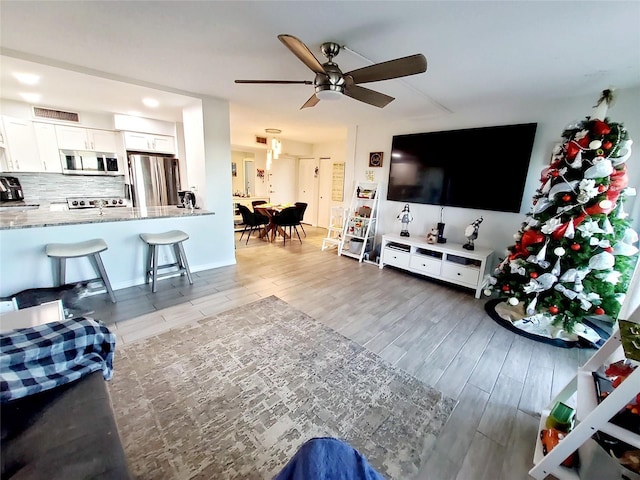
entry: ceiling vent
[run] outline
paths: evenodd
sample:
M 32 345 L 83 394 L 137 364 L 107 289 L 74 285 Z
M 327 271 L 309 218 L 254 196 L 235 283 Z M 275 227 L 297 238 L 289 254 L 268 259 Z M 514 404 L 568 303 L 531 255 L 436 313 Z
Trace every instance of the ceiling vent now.
M 40 118 L 44 118 L 52 120 L 58 120 L 79 123 L 79 114 L 75 112 L 69 112 L 38 107 L 33 107 L 34 116 Z
M 256 136 L 256 143 L 264 145 L 267 145 L 267 139 L 266 137 Z

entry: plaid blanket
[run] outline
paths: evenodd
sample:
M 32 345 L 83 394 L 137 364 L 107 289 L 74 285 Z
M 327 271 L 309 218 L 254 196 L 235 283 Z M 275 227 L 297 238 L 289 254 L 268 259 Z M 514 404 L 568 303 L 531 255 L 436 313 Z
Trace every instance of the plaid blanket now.
M 94 371 L 101 370 L 106 381 L 113 375 L 113 358 L 115 347 L 115 336 L 100 322 L 91 319 L 79 317 L 79 318 L 19 329 L 0 335 L 0 404 L 74 381 Z

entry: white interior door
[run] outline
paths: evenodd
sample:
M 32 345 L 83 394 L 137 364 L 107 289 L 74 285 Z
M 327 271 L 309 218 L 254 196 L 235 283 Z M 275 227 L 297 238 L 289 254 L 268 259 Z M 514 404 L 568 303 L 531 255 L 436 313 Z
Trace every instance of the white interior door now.
M 330 218 L 330 210 L 333 205 L 331 197 L 332 189 L 332 176 L 333 162 L 331 158 L 320 158 L 319 167 L 319 185 L 317 226 L 325 228 L 329 228 Z
M 269 181 L 269 194 L 271 203 L 279 204 L 296 202 L 297 188 L 297 175 L 296 162 L 295 158 L 279 156 L 280 158 L 272 162 L 271 168 L 268 173 Z
M 298 181 L 298 194 L 297 201 L 307 203 L 308 205 L 304 217 L 304 222 L 313 225 L 317 225 L 318 205 L 318 172 L 319 168 L 316 160 L 312 158 L 303 158 L 299 160 Z
M 256 188 L 255 181 L 256 173 L 254 161 L 253 159 L 244 159 L 244 191 L 246 195 L 252 196 L 256 196 Z

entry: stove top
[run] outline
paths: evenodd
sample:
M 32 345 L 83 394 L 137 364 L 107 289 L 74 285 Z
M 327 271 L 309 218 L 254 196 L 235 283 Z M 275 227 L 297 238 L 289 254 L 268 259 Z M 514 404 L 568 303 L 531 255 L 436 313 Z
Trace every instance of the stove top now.
M 69 209 L 96 208 L 100 207 L 100 202 L 103 202 L 103 207 L 126 207 L 127 203 L 126 200 L 120 197 L 72 197 L 67 199 L 67 204 Z

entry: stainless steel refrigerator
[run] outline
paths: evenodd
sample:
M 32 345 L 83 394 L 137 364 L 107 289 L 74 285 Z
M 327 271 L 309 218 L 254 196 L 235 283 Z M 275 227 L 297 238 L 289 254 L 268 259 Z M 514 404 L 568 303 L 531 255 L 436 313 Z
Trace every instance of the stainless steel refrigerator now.
M 179 163 L 176 157 L 139 154 L 129 154 L 128 159 L 130 196 L 134 207 L 143 207 L 173 205 L 179 205 L 178 189 L 180 191 L 180 182 Z

